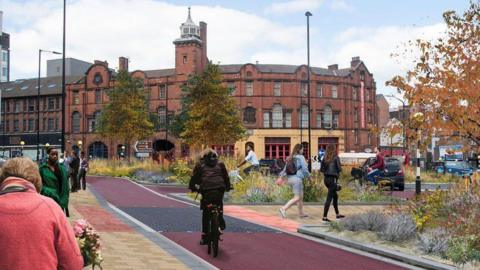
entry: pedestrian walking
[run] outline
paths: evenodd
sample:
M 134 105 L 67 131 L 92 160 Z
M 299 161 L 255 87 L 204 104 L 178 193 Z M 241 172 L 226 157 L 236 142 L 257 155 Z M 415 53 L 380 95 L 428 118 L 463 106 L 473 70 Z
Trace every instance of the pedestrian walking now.
M 341 171 L 341 165 L 340 160 L 336 153 L 335 145 L 331 144 L 327 146 L 326 153 L 321 165 L 321 170 L 324 174 L 324 183 L 328 190 L 327 196 L 324 207 L 324 211 L 322 220 L 327 222 L 331 222 L 328 218 L 328 214 L 331 203 L 333 199 L 333 204 L 335 211 L 337 220 L 346 216 L 341 215 L 338 208 L 338 196 L 337 192 L 340 191 L 341 187 L 338 183 L 338 179 Z
M 42 179 L 40 175 L 38 166 L 31 160 L 27 158 L 15 158 L 9 160 L 4 164 L 0 177 L 0 247 L 8 248 L 8 252 L 3 252 L 0 258 L 0 269 L 18 270 L 29 269 L 47 269 L 78 270 L 83 269 L 83 260 L 72 227 L 56 203 L 51 199 L 38 194 L 42 189 Z
M 281 177 L 287 177 L 287 182 L 292 188 L 294 195 L 295 196 L 284 205 L 284 206 L 279 209 L 280 214 L 282 218 L 286 218 L 286 212 L 293 204 L 297 203 L 300 218 L 305 218 L 309 216 L 303 212 L 303 180 L 308 179 L 310 175 L 306 161 L 303 155 L 304 149 L 301 144 L 296 144 L 293 149 L 292 153 L 287 159 L 285 167 L 279 175 Z
M 47 150 L 48 160 L 40 166 L 39 170 L 42 181 L 42 185 L 41 194 L 48 197 L 52 198 L 58 204 L 68 217 L 69 215 L 68 211 L 69 193 L 70 189 L 69 185 L 68 174 L 66 169 L 63 164 L 60 164 L 58 160 L 58 151 L 52 147 Z
M 249 143 L 246 147 L 247 149 L 247 154 L 245 158 L 237 167 L 238 169 L 246 163 L 248 163 L 247 162 L 251 164 L 250 166 L 244 169 L 244 173 L 248 175 L 252 170 L 255 171 L 259 171 L 260 167 L 260 165 L 256 155 L 254 151 L 254 147 L 253 145 Z
M 86 175 L 88 171 L 89 167 L 89 163 L 88 156 L 87 158 L 84 151 L 82 151 L 80 157 L 80 169 L 78 179 L 80 185 L 78 186 L 83 190 L 87 189 L 86 188 Z
M 80 188 L 79 177 L 78 179 L 80 164 L 80 160 L 78 156 L 78 152 L 74 151 L 73 150 L 71 158 L 71 162 L 69 164 L 70 169 L 69 173 L 71 185 L 71 192 L 77 192 Z

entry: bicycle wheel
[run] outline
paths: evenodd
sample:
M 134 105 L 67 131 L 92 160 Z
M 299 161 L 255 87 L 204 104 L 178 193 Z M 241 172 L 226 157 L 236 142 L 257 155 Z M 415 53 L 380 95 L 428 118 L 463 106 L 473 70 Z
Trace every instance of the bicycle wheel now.
M 217 257 L 218 253 L 219 243 L 219 238 L 220 234 L 219 229 L 219 224 L 218 209 L 216 209 L 212 214 L 212 224 L 211 229 L 212 227 L 211 239 L 211 243 L 213 251 L 213 257 Z

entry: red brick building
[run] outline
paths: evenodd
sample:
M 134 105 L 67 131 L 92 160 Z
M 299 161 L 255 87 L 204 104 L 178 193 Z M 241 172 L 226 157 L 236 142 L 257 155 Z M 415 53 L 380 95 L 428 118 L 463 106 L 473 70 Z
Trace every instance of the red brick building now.
M 353 57 L 349 67 L 340 69 L 335 65 L 331 65 L 327 68 L 311 67 L 311 120 L 308 119 L 307 100 L 307 66 L 255 64 L 250 63 L 227 65 L 220 65 L 225 85 L 234 89 L 233 96 L 237 102 L 240 116 L 249 133 L 247 140 L 226 146 L 216 147 L 221 153 L 243 156 L 246 142 L 253 142 L 258 158 L 285 158 L 296 143 L 308 143 L 307 130 L 309 120 L 312 130 L 312 151 L 315 156 L 318 149 L 329 144 L 335 144 L 340 152 L 361 151 L 375 146 L 377 141 L 373 134 L 369 133 L 369 127 L 378 123 L 375 102 L 376 88 L 373 76 L 359 57 Z M 133 76 L 143 79 L 149 94 L 150 110 L 158 115 L 160 124 L 154 136 L 138 143 L 135 151 L 137 156 L 145 156 L 153 150 L 160 151 L 174 149 L 177 156 L 186 153 L 188 147 L 182 144 L 168 132 L 168 123 L 172 116 L 181 109 L 181 87 L 186 81 L 189 74 L 202 71 L 208 60 L 207 53 L 207 24 L 202 22 L 198 26 L 193 22 L 189 14 L 186 22 L 181 25 L 181 36 L 173 42 L 175 47 L 175 67 L 168 69 L 131 71 Z M 104 105 L 108 103 L 106 90 L 115 87 L 115 72 L 108 68 L 108 63 L 96 61 L 87 71 L 83 78 L 67 85 L 66 106 L 66 149 L 81 147 L 87 150 L 88 155 L 100 157 L 114 157 L 122 153 L 122 142 L 108 140 L 94 133 L 96 122 Z M 120 57 L 119 69 L 128 69 L 128 59 Z

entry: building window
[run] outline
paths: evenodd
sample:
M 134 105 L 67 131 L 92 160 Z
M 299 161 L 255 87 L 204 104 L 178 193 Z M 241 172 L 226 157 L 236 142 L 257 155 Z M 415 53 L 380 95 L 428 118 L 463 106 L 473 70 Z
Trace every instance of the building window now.
M 27 104 L 28 100 L 27 102 L 28 99 L 25 99 L 22 101 L 23 105 L 23 112 L 27 112 Z
M 19 100 L 15 100 L 14 103 L 14 112 L 20 112 L 21 110 L 21 104 Z
M 251 82 L 246 82 L 246 96 L 253 96 L 253 82 L 249 81 Z
M 359 121 L 359 117 L 358 108 L 354 108 L 354 121 L 357 122 Z
M 251 71 L 247 71 L 246 74 L 247 77 L 251 77 L 252 76 L 252 72 Z
M 357 129 L 355 129 L 354 132 L 354 138 L 355 144 L 359 144 L 359 133 Z
M 187 62 L 187 57 L 185 54 L 183 57 L 183 64 L 186 64 Z
M 366 97 L 366 101 L 368 102 L 372 101 L 370 99 L 370 93 L 369 89 L 366 89 L 365 93 Z
M 317 97 L 321 97 L 323 96 L 322 85 L 318 83 L 317 82 L 316 89 L 316 93 Z
M 80 131 L 80 113 L 76 111 L 72 113 L 72 133 L 79 133 Z M 50 131 L 50 119 L 48 119 L 48 128 Z
M 7 99 L 7 101 L 5 101 L 5 108 L 4 111 L 6 108 L 6 112 L 10 112 L 10 103 Z
M 48 100 L 48 110 L 54 110 L 55 108 L 55 98 L 51 97 L 49 97 Z
M 247 124 L 255 124 L 256 120 L 255 113 L 256 115 L 256 111 L 255 108 L 249 106 L 244 109 L 244 122 Z
M 302 128 L 307 128 L 308 126 L 308 121 L 309 123 L 308 116 L 308 109 L 307 105 L 302 105 L 301 107 L 300 120 L 299 118 Z
M 352 88 L 352 98 L 353 100 L 357 100 L 357 88 L 353 87 Z
M 228 81 L 227 86 L 229 90 L 231 95 L 234 96 L 236 93 L 236 87 L 235 82 L 229 82 Z
M 282 106 L 277 104 L 278 105 L 274 105 L 272 111 L 272 127 L 275 128 L 282 128 L 283 126 L 283 110 Z
M 371 145 L 373 143 L 371 142 L 372 138 L 371 133 L 368 133 L 368 138 L 367 136 L 368 140 L 368 145 Z
M 27 124 L 27 120 L 25 119 L 23 119 L 23 130 L 25 133 L 28 129 Z
M 28 102 L 28 111 L 31 112 L 35 111 L 35 100 L 33 99 L 29 99 Z
M 2 60 L 5 62 L 7 62 L 7 52 L 5 51 L 3 52 L 2 53 Z
M 273 91 L 274 96 L 281 96 L 281 82 L 274 82 L 274 86 Z
M 327 129 L 331 129 L 332 127 L 333 116 L 332 113 L 332 109 L 330 106 L 326 106 L 323 111 L 323 127 Z
M 53 131 L 54 129 L 54 119 L 52 118 L 48 118 L 48 129 L 49 131 Z
M 102 101 L 102 90 L 100 89 L 96 89 L 95 92 L 95 102 L 96 104 L 100 104 Z
M 47 103 L 47 98 L 45 97 L 42 102 L 43 102 L 43 110 L 46 111 L 47 109 L 47 105 L 48 101 Z
M 166 99 L 166 86 L 167 85 L 163 84 L 159 86 L 159 98 L 162 99 Z
M 365 73 L 363 70 L 360 74 L 360 81 L 365 81 Z
M 307 86 L 308 84 L 306 82 L 302 82 L 300 86 L 301 90 L 301 96 L 303 97 L 307 97 L 307 93 L 308 95 L 307 90 L 308 92 Z
M 263 115 L 263 123 L 264 121 L 263 127 L 266 128 L 270 128 L 270 112 L 264 112 Z
M 60 109 L 61 108 L 60 99 L 58 96 L 56 99 L 56 103 L 55 101 L 56 105 L 56 109 Z
M 56 119 L 55 117 L 55 130 L 60 130 L 59 120 L 58 116 Z
M 158 128 L 161 129 L 165 129 L 167 124 L 167 110 L 166 106 L 161 106 L 157 108 L 158 122 Z
M 337 86 L 332 86 L 332 98 L 338 98 L 338 93 Z
M 280 137 L 266 137 L 265 140 L 265 146 L 264 150 L 266 160 L 267 159 L 280 159 L 285 161 L 290 154 L 290 138 L 288 137 L 284 138 Z
M 47 129 L 47 118 L 43 118 L 43 124 L 42 128 L 43 126 L 43 131 L 46 131 Z
M 322 123 L 323 113 L 321 112 L 317 112 L 316 119 L 316 124 L 317 128 L 321 128 L 322 127 Z
M 333 121 L 332 126 L 333 124 L 332 128 L 334 129 L 338 129 L 339 125 L 339 113 L 334 113 L 333 116 Z
M 368 109 L 367 112 L 367 123 L 371 123 L 372 121 L 372 114 L 370 109 Z
M 73 94 L 73 105 L 78 105 L 80 103 L 79 100 L 80 102 L 79 97 L 79 91 L 74 91 L 72 92 Z
M 286 112 L 285 115 L 285 127 L 287 128 L 291 128 L 292 126 L 292 113 L 290 112 Z
M 20 126 L 19 120 L 14 120 L 13 123 L 13 130 L 14 132 L 18 132 L 20 131 L 20 127 L 19 124 Z

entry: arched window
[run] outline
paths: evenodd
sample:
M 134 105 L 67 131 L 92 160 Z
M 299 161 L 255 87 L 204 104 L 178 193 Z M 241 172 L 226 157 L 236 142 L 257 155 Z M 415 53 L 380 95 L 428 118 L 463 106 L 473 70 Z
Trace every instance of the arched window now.
M 323 127 L 327 129 L 333 128 L 332 127 L 332 123 L 333 119 L 332 112 L 332 108 L 330 106 L 326 106 L 323 111 Z
M 88 146 L 88 155 L 93 158 L 108 158 L 108 148 L 103 142 L 97 141 L 98 142 L 94 142 Z
M 272 127 L 275 128 L 282 128 L 283 126 L 283 109 L 281 105 L 277 104 L 273 106 L 272 111 Z
M 307 128 L 308 126 L 309 121 L 308 118 L 308 106 L 306 105 L 302 105 L 300 114 L 299 121 L 301 123 L 301 127 L 303 128 Z
M 251 71 L 247 71 L 246 74 L 247 77 L 251 77 L 252 76 L 252 72 Z
M 256 111 L 255 108 L 249 106 L 244 109 L 244 122 L 248 124 L 255 124 L 256 120 L 255 113 L 256 115 Z
M 79 112 L 77 111 L 76 111 L 72 113 L 72 133 L 79 133 L 80 131 L 80 119 L 81 117 Z

